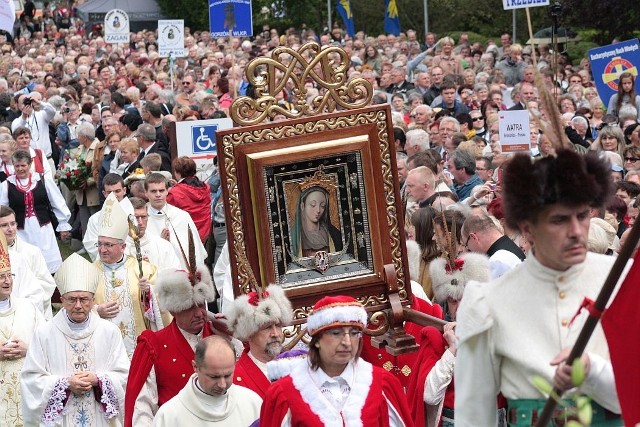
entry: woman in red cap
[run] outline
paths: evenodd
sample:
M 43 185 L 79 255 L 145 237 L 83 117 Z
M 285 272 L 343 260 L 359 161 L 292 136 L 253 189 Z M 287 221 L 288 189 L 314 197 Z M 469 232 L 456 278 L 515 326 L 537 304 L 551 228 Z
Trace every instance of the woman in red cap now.
M 359 358 L 362 346 L 362 333 L 367 323 L 367 314 L 363 306 L 351 296 L 322 297 L 315 305 L 307 321 L 308 332 L 311 337 L 307 362 L 296 365 L 290 374 L 272 384 L 269 389 L 262 407 L 260 422 L 261 427 L 270 426 L 413 426 L 412 421 L 400 383 L 393 375 Z

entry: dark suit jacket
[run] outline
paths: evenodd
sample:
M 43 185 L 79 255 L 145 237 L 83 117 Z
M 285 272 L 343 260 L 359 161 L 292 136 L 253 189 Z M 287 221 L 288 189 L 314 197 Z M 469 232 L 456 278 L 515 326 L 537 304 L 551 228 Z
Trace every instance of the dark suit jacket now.
M 527 109 L 521 104 L 523 103 L 519 102 L 515 104 L 512 107 L 508 108 L 508 111 L 523 110 Z
M 168 152 L 161 146 L 159 142 L 156 142 L 150 149 L 147 154 L 156 153 L 160 155 L 162 160 L 161 169 L 163 171 L 172 172 L 171 163 L 171 158 Z M 145 157 L 145 153 L 146 152 L 142 151 L 138 158 L 138 161 L 143 160 L 141 159 Z

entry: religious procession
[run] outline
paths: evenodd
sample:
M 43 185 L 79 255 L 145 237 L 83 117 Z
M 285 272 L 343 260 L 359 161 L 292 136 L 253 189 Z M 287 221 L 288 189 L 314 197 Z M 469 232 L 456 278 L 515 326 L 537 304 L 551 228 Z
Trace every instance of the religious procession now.
M 635 86 L 640 57 L 639 39 L 616 40 L 573 60 L 557 44 L 570 42 L 568 33 L 518 44 L 507 31 L 497 40 L 476 41 L 464 31 L 458 38 L 400 28 L 394 0 L 386 0 L 389 28 L 378 36 L 355 31 L 346 1 L 334 5 L 344 22 L 323 30 L 264 28 L 259 35 L 220 37 L 173 22 L 155 30 L 130 30 L 128 11 L 106 10 L 104 25 L 90 22 L 94 0 L 42 8 L 30 0 L 0 10 L 0 359 L 0 426 L 389 426 L 393 427 L 640 426 L 640 366 L 636 363 L 640 264 L 636 262 L 640 228 L 640 99 Z M 167 42 L 184 43 L 183 55 L 163 54 Z M 539 7 L 542 2 L 507 1 L 504 8 Z M 124 29 L 127 42 L 116 41 Z

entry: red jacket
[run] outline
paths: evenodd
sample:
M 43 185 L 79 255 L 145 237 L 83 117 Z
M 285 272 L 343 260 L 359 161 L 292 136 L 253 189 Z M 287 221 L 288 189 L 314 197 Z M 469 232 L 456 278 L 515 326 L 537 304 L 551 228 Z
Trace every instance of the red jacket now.
M 245 387 L 253 391 L 257 394 L 264 400 L 266 395 L 267 390 L 271 384 L 267 377 L 264 374 L 248 355 L 248 350 L 245 350 L 237 362 L 235 367 L 233 383 Z
M 193 371 L 192 362 L 194 358 L 194 352 L 178 328 L 175 319 L 168 326 L 156 332 L 149 330 L 144 331 L 138 338 L 137 345 L 132 358 L 125 397 L 125 427 L 131 427 L 135 402 L 152 368 L 155 367 L 158 395 L 158 405 L 160 406 L 173 397 L 186 385 Z M 204 326 L 203 337 L 210 336 L 212 332 L 208 322 Z
M 202 186 L 195 186 L 190 184 L 196 177 L 188 177 L 170 189 L 167 198 L 167 203 L 177 207 L 189 213 L 198 230 L 201 241 L 205 242 L 209 234 L 211 226 L 211 195 L 209 185 L 201 182 Z
M 341 418 L 343 427 L 358 425 L 369 427 L 389 427 L 388 402 L 394 407 L 406 427 L 413 427 L 412 417 L 408 409 L 405 396 L 398 380 L 391 374 L 364 361 L 358 361 L 359 368 L 349 396 L 341 412 L 337 412 L 323 396 L 320 390 L 307 375 L 300 375 L 300 370 L 310 369 L 306 366 L 298 365 L 290 374 L 273 383 L 269 389 L 261 409 L 260 427 L 280 427 L 287 413 L 291 411 L 290 423 L 292 427 L 319 427 L 340 425 L 336 423 L 330 423 L 326 420 Z
M 416 364 L 418 356 L 418 352 L 414 352 L 395 356 L 391 355 L 383 348 L 375 348 L 371 343 L 371 337 L 364 334 L 361 358 L 376 366 L 380 367 L 393 374 L 399 379 L 404 389 L 406 390 L 412 378 L 419 368 Z M 444 314 L 439 304 L 433 304 L 413 296 L 413 301 L 412 308 L 423 313 L 442 319 Z M 407 333 L 414 336 L 418 345 L 422 346 L 422 336 L 420 333 L 423 327 L 417 324 L 410 322 L 406 322 L 404 326 Z

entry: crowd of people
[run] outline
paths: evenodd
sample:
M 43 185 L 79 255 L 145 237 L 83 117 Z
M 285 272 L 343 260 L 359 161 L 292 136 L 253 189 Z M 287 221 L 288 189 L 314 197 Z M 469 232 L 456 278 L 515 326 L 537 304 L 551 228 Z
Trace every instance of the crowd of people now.
M 451 426 L 532 425 L 544 406 L 543 393 L 530 382 L 531 375 L 540 375 L 564 391 L 575 390 L 566 356 L 587 316 L 574 314 L 585 296 L 594 299 L 640 210 L 640 100 L 632 73 L 620 74 L 617 94 L 605 105 L 596 90 L 587 59 L 572 62 L 543 45 L 522 47 L 504 33 L 498 44 L 474 42 L 463 32 L 458 40 L 409 30 L 400 35 L 348 36 L 337 27 L 325 34 L 289 29 L 282 34 L 267 27 L 255 39 L 213 39 L 208 32 L 185 29 L 185 58 L 159 57 L 156 31 L 132 32 L 129 45 L 107 44 L 98 31 L 87 32 L 82 21 L 66 12 L 18 20 L 15 33 L 0 43 L 0 242 L 0 400 L 2 425 L 318 425 Z M 441 329 L 406 322 L 421 351 L 394 356 L 372 345 L 365 308 L 352 296 L 325 296 L 316 302 L 307 320 L 308 344 L 285 345 L 283 328 L 291 324 L 293 311 L 282 289 L 274 284 L 234 299 L 220 177 L 215 168 L 199 169 L 191 158 L 178 156 L 169 136 L 172 122 L 226 117 L 235 98 L 258 95 L 244 73 L 248 63 L 282 45 L 295 49 L 309 41 L 342 48 L 349 59 L 348 79 L 364 78 L 373 88 L 372 104 L 390 104 L 412 292 L 411 307 L 444 321 Z M 605 338 L 598 327 L 583 359 L 587 378 L 577 390 L 593 397 L 594 422 L 623 425 Z M 328 217 L 326 190 L 314 186 L 300 196 L 296 217 L 299 239 L 292 243 L 299 258 L 356 246 L 330 224 L 314 232 L 302 212 Z M 499 138 L 499 111 L 527 110 L 530 117 L 530 151 L 504 153 Z M 310 80 L 303 95 L 289 82 L 274 96 L 281 107 L 292 111 L 303 96 L 309 101 L 326 89 Z M 75 252 L 63 261 L 59 242 L 70 242 Z M 51 304 L 57 287 L 60 306 Z M 573 416 L 554 413 L 555 421 Z

